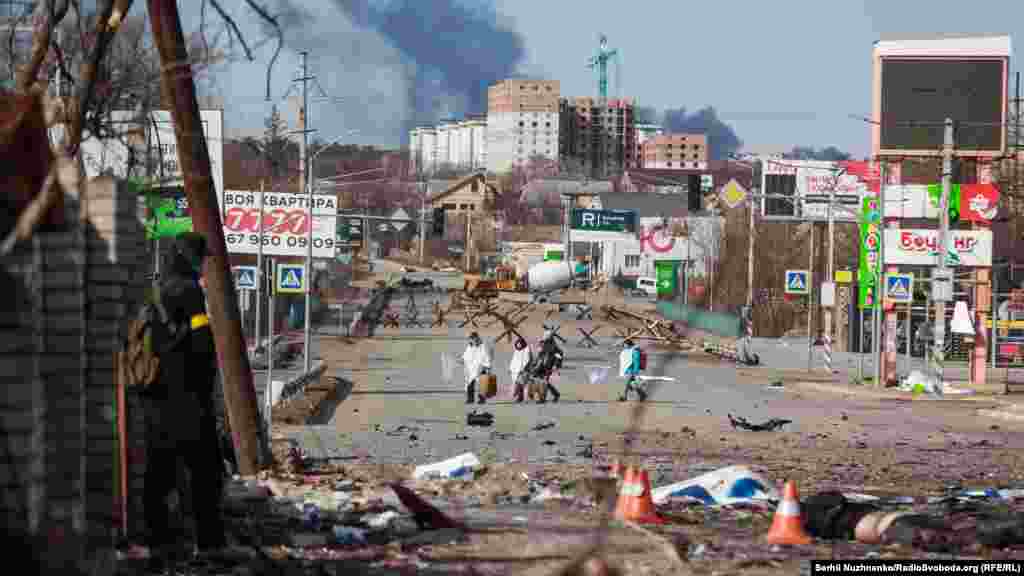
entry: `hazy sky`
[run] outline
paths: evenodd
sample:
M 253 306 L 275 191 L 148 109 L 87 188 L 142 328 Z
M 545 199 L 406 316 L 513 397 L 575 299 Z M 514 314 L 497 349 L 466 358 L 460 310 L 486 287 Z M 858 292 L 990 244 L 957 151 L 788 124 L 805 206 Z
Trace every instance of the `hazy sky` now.
M 600 32 L 621 55 L 621 94 L 659 108 L 684 106 L 691 110 L 712 104 L 746 144 L 755 147 L 838 146 L 858 156 L 866 155 L 869 145 L 868 125 L 848 115 L 867 116 L 870 110 L 870 55 L 873 42 L 883 33 L 973 32 L 1010 34 L 1018 42 L 1024 41 L 1024 3 L 1017 0 L 827 0 L 684 2 L 678 0 L 590 1 L 512 0 L 460 0 L 473 5 L 493 4 L 504 24 L 521 33 L 526 52 L 521 72 L 560 80 L 563 95 L 582 96 L 596 94 L 596 77 L 584 64 L 596 49 Z M 294 0 L 309 16 L 287 30 L 289 46 L 309 48 L 311 69 L 328 95 L 345 100 L 312 103 L 311 118 L 325 140 L 355 129 L 360 133 L 349 140 L 397 148 L 408 106 L 404 72 L 417 66 L 380 33 L 354 26 L 337 5 L 348 0 Z M 273 51 L 255 17 L 239 0 L 225 1 L 251 42 L 263 41 L 255 63 L 237 62 L 217 73 L 216 91 L 225 97 L 227 133 L 260 129 L 269 106 L 264 100 L 266 65 Z M 281 100 L 299 63 L 295 52 L 285 48 L 273 72 L 272 97 Z M 198 2 L 181 2 L 185 30 L 198 28 Z M 436 42 L 453 42 L 452 38 L 439 35 Z M 443 105 L 458 107 L 457 99 Z

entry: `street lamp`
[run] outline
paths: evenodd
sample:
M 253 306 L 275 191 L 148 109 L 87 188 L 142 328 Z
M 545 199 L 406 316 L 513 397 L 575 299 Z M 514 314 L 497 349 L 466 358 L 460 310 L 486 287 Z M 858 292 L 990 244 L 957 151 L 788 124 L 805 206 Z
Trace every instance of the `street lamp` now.
M 313 248 L 313 221 L 314 217 L 313 210 L 313 184 L 308 176 L 316 174 L 315 170 L 311 169 L 319 155 L 347 136 L 359 132 L 356 130 L 350 130 L 336 138 L 315 153 L 302 168 L 311 174 L 303 174 L 303 180 L 306 186 L 308 217 L 307 238 L 307 251 L 305 265 L 305 303 L 304 350 L 305 354 L 304 363 L 305 373 L 309 373 L 312 368 L 311 364 L 312 360 L 311 318 L 312 274 Z

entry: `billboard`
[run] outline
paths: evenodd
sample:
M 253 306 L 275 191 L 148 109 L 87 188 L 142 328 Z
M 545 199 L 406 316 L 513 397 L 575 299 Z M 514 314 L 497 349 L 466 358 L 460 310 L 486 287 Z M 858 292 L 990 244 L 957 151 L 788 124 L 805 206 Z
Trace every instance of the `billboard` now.
M 263 254 L 270 256 L 306 256 L 308 249 L 308 236 L 310 232 L 310 218 L 306 194 L 248 191 L 226 191 L 224 195 L 223 216 L 222 220 L 225 239 L 229 253 L 258 255 L 260 243 L 260 222 L 262 216 L 262 234 Z M 314 195 L 312 230 L 313 258 L 334 258 L 336 241 L 337 199 L 335 195 Z
M 829 197 L 833 195 L 832 213 L 833 221 L 855 223 L 859 221 L 863 199 L 878 192 L 880 175 L 877 163 L 858 161 L 843 161 L 779 160 L 767 159 L 762 166 L 762 190 L 768 195 L 784 195 L 790 198 L 765 198 L 762 202 L 763 215 L 769 219 L 774 216 L 793 217 L 809 221 L 827 221 L 829 212 Z
M 886 186 L 885 217 L 890 218 L 929 219 L 938 219 L 941 189 L 940 184 L 909 184 Z M 984 224 L 990 224 L 998 214 L 999 190 L 994 184 L 953 184 L 949 204 L 950 222 L 961 220 Z
M 955 146 L 960 156 L 998 156 L 1005 153 L 1007 108 L 1007 79 L 1011 44 L 1009 36 L 975 36 L 903 40 L 888 40 L 876 42 L 874 50 L 873 123 L 873 150 L 875 155 L 917 156 L 935 156 L 941 152 L 944 136 L 943 120 L 950 118 L 957 122 Z
M 934 266 L 938 265 L 939 245 L 939 231 L 932 229 L 887 229 L 884 234 L 885 242 L 885 250 L 884 257 L 886 265 L 911 265 Z M 989 267 L 992 263 L 992 249 L 993 239 L 991 230 L 950 230 L 947 265 L 952 266 L 977 267 Z
M 181 185 L 183 174 L 178 164 L 177 147 L 170 111 L 152 111 L 145 135 L 149 143 L 150 156 L 153 160 L 151 177 L 160 185 L 165 184 L 169 186 Z M 90 178 L 109 172 L 120 178 L 128 178 L 129 150 L 120 137 L 101 140 L 91 138 L 81 143 L 82 160 L 86 176 Z M 223 110 L 203 109 L 200 113 L 219 205 L 223 208 Z M 116 132 L 128 135 L 138 123 L 137 114 L 131 111 L 111 111 L 110 122 Z M 140 158 L 135 175 L 145 172 L 145 158 Z M 141 142 L 142 153 L 144 157 L 145 142 Z

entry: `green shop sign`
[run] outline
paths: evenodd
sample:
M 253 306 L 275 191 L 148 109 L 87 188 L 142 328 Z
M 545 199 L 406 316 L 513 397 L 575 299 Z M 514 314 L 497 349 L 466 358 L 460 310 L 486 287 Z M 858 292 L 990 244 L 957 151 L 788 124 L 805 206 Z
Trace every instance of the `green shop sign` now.
M 138 180 L 128 180 L 129 188 L 137 194 L 145 196 L 146 214 L 144 223 L 147 239 L 171 238 L 193 230 L 193 226 L 190 207 L 183 188 L 178 187 L 170 188 L 153 188 Z
M 635 234 L 637 230 L 637 224 L 636 210 L 608 210 L 586 209 L 572 209 L 571 227 L 573 230 L 597 232 L 608 232 L 630 234 Z
M 678 279 L 678 272 L 681 262 L 677 260 L 670 261 L 655 261 L 657 296 L 673 296 L 677 293 Z
M 858 303 L 860 308 L 875 308 L 878 304 L 878 274 L 880 267 L 880 245 L 882 241 L 882 225 L 881 212 L 878 198 L 873 196 L 863 198 L 860 222 L 859 260 L 858 275 Z

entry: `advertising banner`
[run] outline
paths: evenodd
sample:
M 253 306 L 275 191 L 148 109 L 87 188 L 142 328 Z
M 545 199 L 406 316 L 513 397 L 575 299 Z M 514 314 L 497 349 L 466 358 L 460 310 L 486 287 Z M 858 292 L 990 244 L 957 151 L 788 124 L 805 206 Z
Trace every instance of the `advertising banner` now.
M 938 219 L 941 199 L 941 184 L 914 184 L 889 186 L 886 190 L 886 218 Z M 950 221 L 955 222 L 960 220 L 986 224 L 994 220 L 998 212 L 999 190 L 994 184 L 952 184 L 949 207 Z
M 885 229 L 885 265 L 914 265 L 937 266 L 939 251 L 939 231 L 932 229 Z M 951 230 L 946 262 L 948 266 L 989 267 L 992 262 L 992 230 Z
M 875 308 L 878 304 L 879 249 L 881 245 L 881 212 L 877 197 L 870 196 L 863 199 L 860 222 L 858 283 L 859 289 L 858 302 L 859 308 Z
M 263 233 L 263 254 L 273 256 L 306 256 L 311 219 L 314 258 L 331 258 L 335 256 L 337 208 L 337 198 L 332 195 L 315 195 L 312 220 L 307 205 L 307 198 L 305 194 L 247 191 L 225 191 L 222 220 L 225 239 L 229 252 L 243 254 L 257 254 L 259 250 L 261 217 Z

